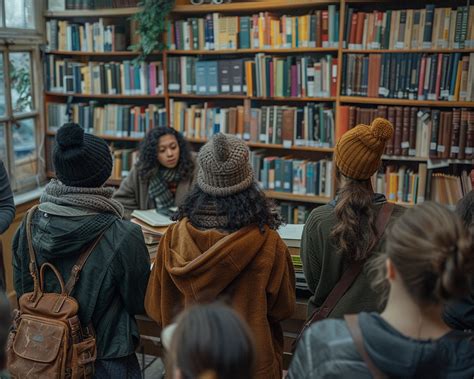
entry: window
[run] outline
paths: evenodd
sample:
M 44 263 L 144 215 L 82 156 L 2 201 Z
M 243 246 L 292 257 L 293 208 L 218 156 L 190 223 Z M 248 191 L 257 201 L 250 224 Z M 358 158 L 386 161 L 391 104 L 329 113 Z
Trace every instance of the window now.
M 42 37 L 37 30 L 38 21 L 37 17 L 41 9 L 41 1 L 35 0 L 0 0 L 0 156 L 8 170 L 13 191 L 20 192 L 36 187 L 44 177 L 43 152 L 41 148 L 44 138 L 42 123 L 39 112 L 41 105 L 39 93 L 42 87 L 42 83 L 39 47 L 42 42 Z

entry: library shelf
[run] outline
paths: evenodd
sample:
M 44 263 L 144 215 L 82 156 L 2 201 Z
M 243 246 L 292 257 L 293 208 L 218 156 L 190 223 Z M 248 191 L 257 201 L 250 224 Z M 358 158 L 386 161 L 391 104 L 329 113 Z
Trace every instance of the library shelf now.
M 101 135 L 93 134 L 96 136 L 108 141 L 115 141 L 120 142 L 118 141 L 129 142 L 138 142 L 142 141 L 144 137 L 135 137 L 125 136 L 105 135 Z M 56 131 L 47 130 L 49 131 L 46 132 L 47 135 L 52 136 L 56 135 Z
M 434 48 L 430 49 L 344 49 L 341 51 L 345 54 L 365 54 L 388 53 L 458 53 L 456 52 L 463 53 L 470 53 L 474 52 L 474 49 L 462 49 L 440 48 Z
M 340 96 L 339 99 L 341 103 L 368 104 L 394 105 L 417 106 L 444 107 L 463 107 L 470 108 L 474 107 L 474 102 L 468 101 L 443 101 L 421 100 L 400 99 L 388 98 L 370 98 L 366 97 L 346 96 Z
M 190 94 L 172 93 L 167 93 L 170 98 L 197 99 L 211 99 L 234 100 L 246 100 L 244 99 L 259 101 L 273 101 L 296 102 L 332 102 L 336 101 L 336 97 L 260 97 L 243 95 L 221 94 L 212 95 L 202 94 Z
M 269 1 L 256 1 L 244 2 L 228 3 L 216 5 L 209 4 L 199 5 L 176 5 L 172 12 L 174 14 L 197 14 L 217 12 L 224 13 L 229 12 L 233 13 L 237 12 L 242 13 L 261 11 L 290 10 L 305 8 L 309 8 L 328 5 L 332 4 L 339 5 L 341 1 L 329 0 L 296 0 L 292 1 L 284 0 L 271 0 Z
M 474 160 L 464 159 L 465 160 L 459 159 L 451 159 L 434 157 L 432 158 L 425 157 L 403 156 L 397 156 L 383 155 L 381 160 L 392 161 L 403 161 L 424 162 L 428 162 L 430 161 L 434 163 L 440 163 L 457 164 L 461 165 L 466 164 L 474 164 Z
M 79 51 L 57 50 L 52 51 L 48 51 L 47 54 L 67 56 L 82 56 L 86 57 L 95 56 L 103 57 L 114 56 L 118 57 L 123 56 L 137 56 L 142 53 L 135 51 L 121 51 L 99 52 Z M 154 52 L 150 55 L 157 55 L 162 54 L 161 52 Z
M 45 17 L 50 18 L 65 18 L 88 17 L 114 17 L 129 16 L 137 13 L 142 9 L 139 7 L 130 7 L 126 8 L 111 8 L 88 10 L 76 10 L 54 11 L 46 11 L 44 14 Z
M 328 147 L 329 148 L 323 147 L 297 146 L 286 146 L 279 144 L 272 144 L 246 141 L 247 145 L 252 148 L 261 148 L 278 150 L 299 151 L 303 151 L 325 153 L 332 153 L 335 149 Z M 188 142 L 193 143 L 199 144 L 203 144 L 207 142 L 207 139 L 195 138 L 186 138 Z
M 89 94 L 67 93 L 63 93 L 46 91 L 44 95 L 55 97 L 68 97 L 70 96 L 80 98 L 115 99 L 123 99 L 138 100 L 142 99 L 146 100 L 159 99 L 163 99 L 166 97 L 163 95 L 133 95 L 113 94 L 115 95 L 109 94 Z
M 238 54 L 255 54 L 259 53 L 278 54 L 287 54 L 310 53 L 335 53 L 340 50 L 337 48 L 307 47 L 303 47 L 301 48 L 274 48 L 252 49 L 237 49 L 215 50 L 167 50 L 166 53 L 168 55 L 215 55 Z
M 300 194 L 295 194 L 286 192 L 282 192 L 269 190 L 263 190 L 267 197 L 278 200 L 282 200 L 302 202 L 309 203 L 324 204 L 328 203 L 331 199 L 327 197 L 323 196 L 304 195 Z

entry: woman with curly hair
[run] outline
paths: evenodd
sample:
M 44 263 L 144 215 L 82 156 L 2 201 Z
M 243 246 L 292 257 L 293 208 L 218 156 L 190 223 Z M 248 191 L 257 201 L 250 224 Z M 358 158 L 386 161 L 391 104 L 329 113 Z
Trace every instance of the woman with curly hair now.
M 249 151 L 245 143 L 236 137 L 217 134 L 200 150 L 198 157 L 199 169 L 196 185 L 180 207 L 176 216 L 178 222 L 170 227 L 162 238 L 148 285 L 145 303 L 147 313 L 162 327 L 169 325 L 177 313 L 193 304 L 212 301 L 224 297 L 248 324 L 256 343 L 256 378 L 282 378 L 283 336 L 280 322 L 293 314 L 295 303 L 295 282 L 292 262 L 288 249 L 275 230 L 281 225 L 280 217 L 271 211 L 271 204 L 257 186 L 249 160 Z
M 131 212 L 136 209 L 160 209 L 180 205 L 191 188 L 195 173 L 195 161 L 188 144 L 180 133 L 170 127 L 158 127 L 151 130 L 147 135 L 140 146 L 139 159 L 114 195 L 114 199 L 123 204 L 126 218 L 130 218 Z

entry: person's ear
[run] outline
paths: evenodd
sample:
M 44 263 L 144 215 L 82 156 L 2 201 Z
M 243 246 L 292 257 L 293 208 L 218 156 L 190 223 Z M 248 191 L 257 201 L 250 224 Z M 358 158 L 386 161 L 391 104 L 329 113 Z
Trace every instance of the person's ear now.
M 385 263 L 386 267 L 386 279 L 387 279 L 390 281 L 396 280 L 395 279 L 397 275 L 395 267 L 390 259 L 391 258 L 387 258 Z

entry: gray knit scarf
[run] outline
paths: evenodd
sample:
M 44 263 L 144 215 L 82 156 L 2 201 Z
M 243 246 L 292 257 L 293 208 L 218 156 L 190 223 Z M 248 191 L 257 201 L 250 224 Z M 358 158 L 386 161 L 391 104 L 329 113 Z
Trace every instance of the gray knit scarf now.
M 175 182 L 179 182 L 180 178 L 179 170 L 175 169 L 171 169 L 161 168 L 151 177 L 149 184 L 149 194 L 150 198 L 154 200 L 156 209 L 173 207 L 175 205 L 174 194 L 170 191 L 169 187 L 169 183 Z
M 120 218 L 123 218 L 124 210 L 123 205 L 111 198 L 115 189 L 106 187 L 96 188 L 86 188 L 66 186 L 56 179 L 52 179 L 47 185 L 43 193 L 40 198 L 40 204 L 50 203 L 55 204 L 60 206 L 76 208 L 87 213 L 110 213 L 115 215 Z

